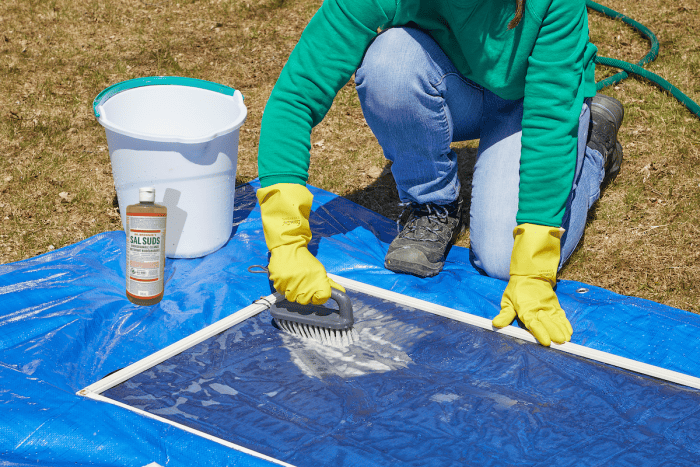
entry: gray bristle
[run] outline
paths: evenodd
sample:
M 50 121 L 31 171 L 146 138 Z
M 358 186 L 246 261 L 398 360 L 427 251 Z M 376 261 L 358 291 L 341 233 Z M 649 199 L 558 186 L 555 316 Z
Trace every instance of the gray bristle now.
M 342 348 L 359 341 L 359 335 L 356 330 L 352 328 L 341 330 L 337 330 L 325 328 L 318 326 L 306 325 L 295 322 L 284 320 L 276 320 L 278 327 L 288 333 L 304 339 L 311 339 L 324 345 Z

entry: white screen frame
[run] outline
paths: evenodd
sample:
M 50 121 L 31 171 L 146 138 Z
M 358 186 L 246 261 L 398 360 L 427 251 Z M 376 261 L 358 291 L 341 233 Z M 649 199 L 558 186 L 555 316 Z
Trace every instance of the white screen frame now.
M 78 391 L 77 395 L 112 404 L 171 425 L 239 451 L 280 465 L 294 467 L 292 465 L 222 439 L 106 397 L 102 393 L 186 350 L 269 308 L 269 305 L 283 298 L 276 293 L 261 298 L 252 304 L 172 344 L 161 350 L 138 361 Z M 491 320 L 454 309 L 404 295 L 357 281 L 330 274 L 329 277 L 347 289 L 356 291 L 428 312 L 483 329 L 488 330 L 529 342 L 536 343 L 536 339 L 526 330 L 513 326 L 500 329 L 492 327 Z M 700 389 L 700 378 L 695 377 L 569 342 L 562 344 L 551 343 L 552 350 L 563 352 L 691 388 Z

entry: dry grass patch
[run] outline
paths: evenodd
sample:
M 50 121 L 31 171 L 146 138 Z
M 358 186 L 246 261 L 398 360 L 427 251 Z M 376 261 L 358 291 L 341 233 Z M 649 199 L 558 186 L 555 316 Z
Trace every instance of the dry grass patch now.
M 104 231 L 121 230 L 104 131 L 92 116 L 92 99 L 109 85 L 132 78 L 157 75 L 179 75 L 215 81 L 241 90 L 250 115 L 241 132 L 237 181 L 245 182 L 257 177 L 257 150 L 261 113 L 277 77 L 307 22 L 321 4 L 321 0 L 104 0 L 68 1 L 5 0 L 0 6 L 0 263 L 26 259 Z M 626 104 L 626 117 L 620 136 L 626 154 L 620 177 L 607 189 L 591 217 L 585 238 L 560 277 L 598 285 L 612 290 L 700 312 L 698 222 L 700 218 L 700 122 L 670 96 L 644 80 L 630 78 L 607 92 Z M 394 183 L 380 148 L 364 121 L 352 81 L 342 89 L 326 119 L 313 130 L 310 183 L 343 196 L 393 219 L 400 212 Z M 660 57 L 646 68 L 665 77 L 696 101 L 700 101 L 700 0 L 663 1 L 606 0 L 604 4 L 631 17 L 655 31 L 661 44 Z M 590 13 L 591 36 L 603 55 L 635 62 L 647 54 L 648 42 L 625 24 Z M 468 196 L 477 141 L 455 145 L 460 158 L 464 194 Z M 597 71 L 599 80 L 616 72 L 602 67 Z M 468 234 L 458 244 L 469 246 Z
M 644 79 L 629 78 L 614 88 L 605 90 L 625 103 L 626 114 L 620 137 L 626 155 L 621 175 L 606 191 L 592 215 L 583 242 L 560 277 L 591 283 L 625 294 L 646 298 L 700 313 L 699 287 L 700 273 L 698 223 L 700 216 L 700 171 L 700 120 L 689 112 L 671 96 Z M 659 1 L 634 2 L 611 0 L 606 5 L 633 18 L 654 32 L 660 43 L 660 56 L 646 68 L 673 83 L 694 100 L 700 103 L 700 43 L 697 30 L 700 25 L 700 1 L 669 2 Z M 596 14 L 591 14 L 591 38 L 599 47 L 599 54 L 634 62 L 640 60 L 649 50 L 648 42 L 632 29 L 620 22 L 615 22 Z M 597 71 L 599 79 L 615 72 L 601 68 Z

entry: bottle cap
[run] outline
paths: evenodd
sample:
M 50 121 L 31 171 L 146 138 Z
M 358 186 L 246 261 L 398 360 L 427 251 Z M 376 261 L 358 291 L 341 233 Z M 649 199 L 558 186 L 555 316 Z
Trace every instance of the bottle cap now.
M 155 200 L 155 187 L 143 187 L 139 189 L 139 201 L 142 202 L 154 202 Z

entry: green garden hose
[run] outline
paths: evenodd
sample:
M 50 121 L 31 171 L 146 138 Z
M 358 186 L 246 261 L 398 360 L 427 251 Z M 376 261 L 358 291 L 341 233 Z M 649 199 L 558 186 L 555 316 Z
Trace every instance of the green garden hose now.
M 616 84 L 628 77 L 630 73 L 640 76 L 656 84 L 663 89 L 671 93 L 674 97 L 688 108 L 688 109 L 700 119 L 700 106 L 677 88 L 663 78 L 641 67 L 651 62 L 658 56 L 659 50 L 659 44 L 657 39 L 653 32 L 643 25 L 624 15 L 616 11 L 590 0 L 586 0 L 587 7 L 604 15 L 614 19 L 619 19 L 631 26 L 639 32 L 649 40 L 651 44 L 650 50 L 645 57 L 640 60 L 637 64 L 633 64 L 620 60 L 607 57 L 597 56 L 596 63 L 604 66 L 608 66 L 621 69 L 622 71 L 597 83 L 597 90 Z

